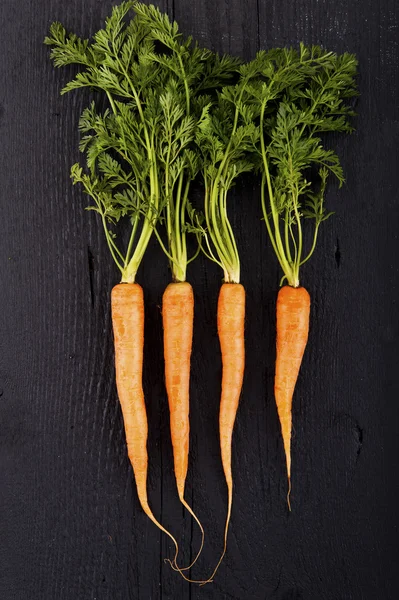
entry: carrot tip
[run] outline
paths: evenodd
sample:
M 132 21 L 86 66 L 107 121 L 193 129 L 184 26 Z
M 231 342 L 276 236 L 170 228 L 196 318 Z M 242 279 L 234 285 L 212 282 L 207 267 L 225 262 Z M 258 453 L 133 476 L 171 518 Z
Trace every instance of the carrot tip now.
M 176 564 L 175 559 L 173 561 L 168 558 L 164 558 L 164 562 L 165 564 L 169 564 L 173 570 L 178 571 L 179 571 Z
M 210 580 L 205 581 L 198 586 L 201 587 L 202 587 L 209 583 L 213 583 L 213 579 L 208 579 Z
M 291 504 L 290 500 L 291 488 L 291 480 L 289 476 L 288 479 L 288 485 L 287 500 L 288 508 L 291 513 Z
M 166 558 L 165 557 L 164 562 L 169 564 L 173 570 L 179 573 L 184 580 L 190 583 L 196 583 L 200 585 L 201 586 L 213 580 L 208 581 L 198 580 L 188 578 L 183 572 L 183 570 L 178 567 L 176 562 L 176 558 L 172 561 Z

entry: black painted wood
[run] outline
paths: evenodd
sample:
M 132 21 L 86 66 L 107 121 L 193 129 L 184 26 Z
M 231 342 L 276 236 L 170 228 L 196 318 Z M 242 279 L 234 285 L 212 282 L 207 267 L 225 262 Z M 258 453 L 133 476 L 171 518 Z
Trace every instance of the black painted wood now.
M 42 41 L 51 21 L 57 18 L 69 28 L 87 36 L 100 27 L 112 3 L 96 0 L 2 0 L 0 7 L 0 137 L 1 141 L 0 266 L 0 599 L 4 600 L 269 600 L 392 600 L 399 596 L 397 564 L 398 419 L 398 242 L 397 141 L 399 133 L 398 28 L 399 13 L 395 0 L 229 0 L 165 0 L 161 7 L 177 18 L 183 30 L 214 49 L 252 57 L 258 48 L 306 41 L 357 53 L 360 63 L 357 133 L 336 140 L 348 179 L 344 189 L 329 188 L 328 203 L 337 214 L 323 226 L 317 254 L 303 270 L 303 282 L 312 294 L 312 322 L 309 342 L 295 396 L 294 417 L 292 514 L 286 508 L 283 452 L 273 395 L 274 327 L 275 298 L 280 275 L 261 220 L 256 181 L 249 176 L 232 193 L 231 210 L 242 258 L 242 278 L 248 294 L 246 378 L 234 436 L 235 494 L 228 553 L 214 583 L 202 589 L 183 583 L 162 560 L 172 549 L 139 508 L 125 446 L 121 415 L 115 391 L 108 293 L 118 279 L 96 219 L 84 211 L 81 191 L 70 184 L 68 166 L 78 158 L 77 119 L 87 99 L 81 93 L 60 98 L 59 91 L 68 74 L 53 69 Z M 209 573 L 221 549 L 226 499 L 217 438 L 218 399 L 221 374 L 215 312 L 221 273 L 202 258 L 188 270 L 196 294 L 196 321 L 192 369 L 191 454 L 187 494 L 209 533 L 203 556 L 192 576 Z M 145 386 L 150 426 L 150 499 L 155 512 L 181 538 L 186 561 L 199 541 L 198 531 L 180 507 L 175 492 L 162 363 L 161 295 L 169 277 L 165 260 L 153 242 L 138 275 L 145 288 L 146 310 Z

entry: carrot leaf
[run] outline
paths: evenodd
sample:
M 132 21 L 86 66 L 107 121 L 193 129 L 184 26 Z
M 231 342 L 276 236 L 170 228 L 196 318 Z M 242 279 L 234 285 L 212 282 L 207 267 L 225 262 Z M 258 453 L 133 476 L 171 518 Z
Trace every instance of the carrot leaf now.
M 257 151 L 260 161 L 259 166 L 262 176 L 261 198 L 264 218 L 273 247 L 288 283 L 296 288 L 299 284 L 299 269 L 314 253 L 320 224 L 332 214 L 323 206 L 328 175 L 333 175 L 341 186 L 344 182 L 344 175 L 338 156 L 333 150 L 325 148 L 320 134 L 328 132 L 352 132 L 350 118 L 355 114 L 348 100 L 357 94 L 355 80 L 357 63 L 355 57 L 349 54 L 338 55 L 314 46 L 310 48 L 301 45 L 299 52 L 293 50 L 289 52 L 293 60 L 289 63 L 278 61 L 267 68 L 267 78 L 255 92 L 251 90 L 255 105 L 260 109 L 260 141 Z M 313 240 L 308 253 L 304 256 L 303 218 L 314 220 Z M 286 76 L 291 69 L 290 84 L 285 86 Z M 318 173 L 318 180 L 313 175 L 315 167 Z
M 209 93 L 216 86 L 220 86 L 222 81 L 229 81 L 239 61 L 225 57 L 220 57 L 192 42 L 191 37 L 185 38 L 180 32 L 176 22 L 172 22 L 154 6 L 135 3 L 136 21 L 155 44 L 149 56 L 155 68 L 159 68 L 164 75 L 164 82 L 158 99 L 160 109 L 157 126 L 154 130 L 160 184 L 161 206 L 161 219 L 157 222 L 166 228 L 166 244 L 163 238 L 163 232 L 155 231 L 162 248 L 169 258 L 172 274 L 175 281 L 185 281 L 187 264 L 196 257 L 201 246 L 203 232 L 201 215 L 195 211 L 189 201 L 191 185 L 201 167 L 202 159 L 195 145 L 195 141 L 198 131 L 204 124 L 208 116 L 211 104 Z M 197 252 L 188 260 L 186 234 L 195 234 L 197 241 Z

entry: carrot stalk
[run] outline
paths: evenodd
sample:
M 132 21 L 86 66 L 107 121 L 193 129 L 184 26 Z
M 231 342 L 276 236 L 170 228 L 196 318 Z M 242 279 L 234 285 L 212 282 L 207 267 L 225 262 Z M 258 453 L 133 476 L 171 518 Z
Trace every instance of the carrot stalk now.
M 277 301 L 277 340 L 276 347 L 275 396 L 281 428 L 285 452 L 289 489 L 287 497 L 287 501 L 290 508 L 289 498 L 291 485 L 291 443 L 292 421 L 292 399 L 308 337 L 309 326 L 310 298 L 309 294 L 304 287 L 283 286 L 279 291 Z
M 184 506 L 196 521 L 200 529 L 202 538 L 200 548 L 191 564 L 182 570 L 190 569 L 198 558 L 202 550 L 204 542 L 204 530 L 199 520 L 192 509 L 184 498 L 185 485 L 188 467 L 189 445 L 189 398 L 190 376 L 190 362 L 192 346 L 194 309 L 194 299 L 192 286 L 187 282 L 176 282 L 168 285 L 163 295 L 163 306 L 162 310 L 164 333 L 164 354 L 166 387 L 169 403 L 171 436 L 173 448 L 175 476 L 179 498 Z
M 233 283 L 224 283 L 219 292 L 217 321 L 223 368 L 219 422 L 220 443 L 222 463 L 228 491 L 228 507 L 225 525 L 223 551 L 217 564 L 208 582 L 213 579 L 224 557 L 227 547 L 227 539 L 232 507 L 233 491 L 232 466 L 232 438 L 235 420 L 242 388 L 245 364 L 244 324 L 245 318 L 245 289 L 241 284 Z

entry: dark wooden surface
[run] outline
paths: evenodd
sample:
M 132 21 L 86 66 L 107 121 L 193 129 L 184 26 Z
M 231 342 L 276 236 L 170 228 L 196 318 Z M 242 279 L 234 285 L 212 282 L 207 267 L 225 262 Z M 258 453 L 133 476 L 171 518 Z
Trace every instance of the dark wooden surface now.
M 399 85 L 398 77 L 399 13 L 395 0 L 190 0 L 163 1 L 161 6 L 205 46 L 251 58 L 259 47 L 314 41 L 334 50 L 356 52 L 360 62 L 360 93 L 356 134 L 336 141 L 348 179 L 342 191 L 330 186 L 327 203 L 337 214 L 322 227 L 318 251 L 301 276 L 312 297 L 311 333 L 294 401 L 292 514 L 287 513 L 283 450 L 273 396 L 274 327 L 275 299 L 280 275 L 262 223 L 256 182 L 248 178 L 231 196 L 231 212 L 242 258 L 242 280 L 247 290 L 247 370 L 234 438 L 235 496 L 227 556 L 214 583 L 202 589 L 183 582 L 162 560 L 171 554 L 170 545 L 140 510 L 125 447 L 121 415 L 115 389 L 108 292 L 118 279 L 96 219 L 84 210 L 82 190 L 70 186 L 69 166 L 79 158 L 77 119 L 87 99 L 79 93 L 60 98 L 59 91 L 68 73 L 54 70 L 41 41 L 55 18 L 72 30 L 86 36 L 97 30 L 110 10 L 111 0 L 0 0 L 0 182 L 0 600 L 271 600 L 393 600 L 399 597 L 398 552 L 399 367 L 398 301 L 399 211 L 398 185 Z M 196 323 L 192 366 L 191 455 L 187 494 L 208 532 L 203 556 L 192 576 L 208 575 L 221 550 L 227 495 L 220 463 L 217 433 L 218 403 L 221 371 L 215 318 L 216 300 L 222 274 L 202 258 L 188 270 L 196 295 Z M 145 386 L 150 426 L 149 451 L 151 459 L 149 493 L 154 512 L 180 537 L 187 561 L 200 536 L 178 503 L 174 484 L 162 361 L 160 298 L 169 276 L 165 260 L 153 242 L 140 270 L 139 281 L 145 286 L 146 314 Z

